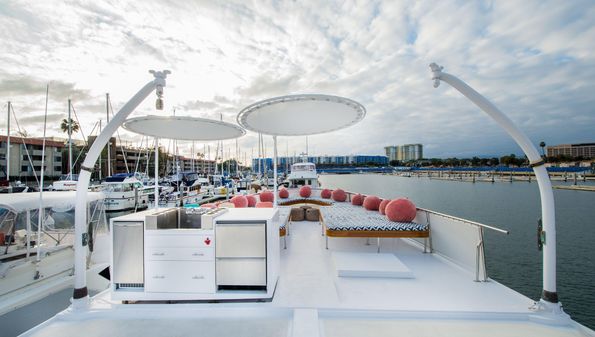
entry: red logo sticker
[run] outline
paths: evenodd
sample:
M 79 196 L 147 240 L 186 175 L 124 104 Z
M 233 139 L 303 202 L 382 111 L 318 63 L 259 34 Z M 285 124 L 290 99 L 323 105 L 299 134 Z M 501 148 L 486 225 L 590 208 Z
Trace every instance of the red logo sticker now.
M 206 245 L 210 245 L 211 241 L 208 237 L 204 240 L 204 242 Z

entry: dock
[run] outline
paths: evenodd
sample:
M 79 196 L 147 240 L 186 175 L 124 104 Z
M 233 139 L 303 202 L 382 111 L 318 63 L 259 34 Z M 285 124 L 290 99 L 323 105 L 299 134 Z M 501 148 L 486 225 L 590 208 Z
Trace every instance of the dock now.
M 588 191 L 595 192 L 595 186 L 591 185 L 554 185 L 556 186 L 552 186 L 556 189 L 574 190 L 579 191 Z

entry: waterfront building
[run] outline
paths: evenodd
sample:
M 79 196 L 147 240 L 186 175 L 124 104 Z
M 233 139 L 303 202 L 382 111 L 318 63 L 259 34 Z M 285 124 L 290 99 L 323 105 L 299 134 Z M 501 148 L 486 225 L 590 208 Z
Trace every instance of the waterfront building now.
M 7 163 L 7 136 L 0 136 L 0 170 L 2 176 L 5 173 L 9 174 L 12 179 L 18 179 L 24 182 L 34 180 L 34 170 L 38 177 L 41 175 L 41 169 L 43 149 L 43 139 L 35 138 L 27 138 L 10 136 L 10 172 L 6 173 Z M 46 146 L 44 175 L 48 177 L 59 177 L 62 173 L 62 150 L 65 146 L 63 142 L 59 142 L 50 140 L 46 140 L 45 145 Z M 28 151 L 31 161 L 31 163 L 26 152 Z
M 555 157 L 560 155 L 564 155 L 569 156 L 574 158 L 578 157 L 582 157 L 586 159 L 590 159 L 595 158 L 595 143 L 581 143 L 579 144 L 564 144 L 546 147 L 548 157 Z
M 400 145 L 388 146 L 384 148 L 389 161 L 397 160 L 400 161 L 406 161 L 419 160 L 423 158 L 423 144 L 406 144 L 404 145 Z
M 177 158 L 173 155 L 168 155 L 167 160 L 167 171 L 171 173 L 175 172 L 175 162 L 179 167 L 180 171 L 186 172 L 191 171 L 196 172 L 200 174 L 215 174 L 215 160 L 207 160 L 200 158 L 194 158 L 194 161 L 191 157 L 179 156 Z
M 328 156 L 291 157 L 279 157 L 277 162 L 279 171 L 284 171 L 292 166 L 292 164 L 302 162 L 304 161 L 313 163 L 319 166 L 323 165 L 334 166 L 339 166 L 350 165 L 354 166 L 371 164 L 380 166 L 384 165 L 388 165 L 389 160 L 387 156 L 375 155 L 362 155 L 340 156 Z M 252 161 L 252 167 L 254 171 L 258 171 L 259 163 L 260 162 L 261 171 L 263 172 L 272 170 L 273 166 L 273 158 L 254 158 Z

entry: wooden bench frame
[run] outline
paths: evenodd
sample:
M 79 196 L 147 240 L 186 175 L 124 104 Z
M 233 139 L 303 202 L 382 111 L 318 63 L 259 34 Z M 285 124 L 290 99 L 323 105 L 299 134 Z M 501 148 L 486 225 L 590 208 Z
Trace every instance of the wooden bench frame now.
M 369 238 L 377 238 L 377 252 L 380 253 L 380 238 L 425 238 L 424 243 L 424 253 L 428 252 L 427 248 L 429 244 L 429 252 L 433 252 L 431 237 L 431 230 L 429 222 L 427 225 L 427 230 L 421 231 L 377 230 L 379 231 L 371 230 L 332 230 L 327 227 L 321 212 L 320 221 L 322 225 L 323 231 L 322 235 L 326 237 L 326 244 L 325 248 L 328 249 L 328 238 L 331 237 Z M 368 240 L 365 244 L 369 244 Z

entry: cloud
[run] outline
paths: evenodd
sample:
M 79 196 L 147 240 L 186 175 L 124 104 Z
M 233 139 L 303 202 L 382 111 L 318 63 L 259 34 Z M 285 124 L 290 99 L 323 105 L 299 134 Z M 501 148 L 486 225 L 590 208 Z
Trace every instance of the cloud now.
M 461 78 L 496 104 L 537 143 L 542 140 L 549 144 L 594 141 L 595 117 L 592 79 L 595 74 L 595 5 L 589 1 L 461 2 L 457 1 L 423 2 L 389 1 L 308 3 L 300 2 L 246 3 L 242 1 L 220 2 L 166 2 L 153 0 L 140 3 L 93 3 L 78 1 L 66 3 L 0 3 L 0 37 L 3 42 L 0 96 L 14 101 L 17 112 L 26 114 L 28 131 L 39 136 L 39 116 L 43 114 L 45 83 L 50 82 L 50 113 L 66 114 L 66 98 L 72 97 L 83 128 L 88 131 L 105 113 L 105 93 L 109 91 L 116 111 L 149 80 L 148 69 L 170 69 L 165 95 L 166 110 L 154 111 L 154 96 L 150 95 L 131 115 L 152 114 L 177 114 L 219 119 L 235 123 L 235 115 L 244 107 L 259 100 L 275 96 L 300 93 L 324 93 L 349 97 L 365 105 L 368 113 L 364 121 L 345 130 L 309 138 L 311 153 L 328 154 L 362 153 L 381 154 L 384 146 L 405 143 L 423 143 L 428 156 L 498 155 L 521 151 L 496 124 L 460 94 L 445 83 L 433 89 L 428 64 L 437 61 L 448 72 Z M 285 137 L 289 154 L 305 150 L 305 137 Z M 238 141 L 246 153 L 257 147 L 257 136 L 250 133 Z M 139 136 L 122 131 L 122 137 L 140 142 Z M 266 136 L 267 148 L 271 148 L 271 138 Z M 52 127 L 48 132 L 61 133 Z M 182 151 L 190 151 L 186 143 Z

